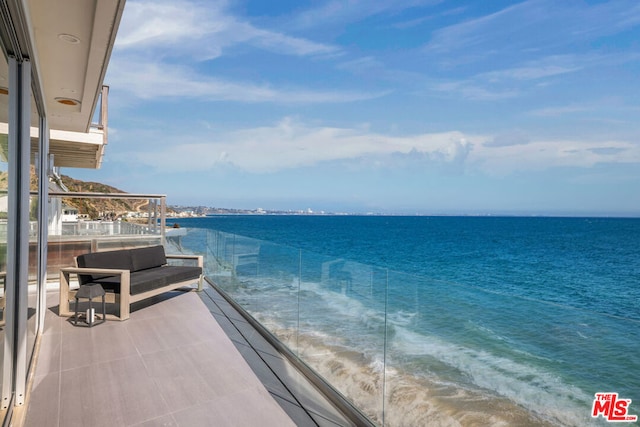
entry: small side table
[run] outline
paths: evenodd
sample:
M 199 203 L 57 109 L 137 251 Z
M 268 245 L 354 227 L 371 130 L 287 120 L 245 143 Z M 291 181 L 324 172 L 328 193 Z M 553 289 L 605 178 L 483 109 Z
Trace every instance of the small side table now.
M 87 310 L 86 323 L 89 327 L 106 322 L 106 310 L 105 291 L 101 285 L 97 283 L 89 283 L 84 285 L 81 285 L 75 296 L 75 312 L 74 325 L 78 326 L 79 308 L 79 299 L 81 298 L 89 300 L 89 309 Z M 102 297 L 102 319 L 98 322 L 93 321 L 94 315 L 94 310 L 92 304 L 92 300 L 97 297 Z

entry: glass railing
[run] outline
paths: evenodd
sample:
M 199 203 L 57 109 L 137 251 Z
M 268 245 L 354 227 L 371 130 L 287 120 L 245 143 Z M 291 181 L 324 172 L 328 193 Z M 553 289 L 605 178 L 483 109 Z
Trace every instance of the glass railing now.
M 165 195 L 117 193 L 53 193 L 49 194 L 48 217 L 48 225 L 47 270 L 49 278 L 54 279 L 58 277 L 60 267 L 73 265 L 75 256 L 83 253 L 162 244 L 166 233 L 172 231 L 165 228 Z
M 390 426 L 421 425 L 606 425 L 601 409 L 598 418 L 591 417 L 595 392 L 612 392 L 635 401 L 630 413 L 640 414 L 640 351 L 640 322 L 629 318 L 615 317 L 535 300 L 504 295 L 468 286 L 411 275 L 227 233 L 201 229 L 185 229 L 179 237 L 166 238 L 170 250 L 204 254 L 206 275 L 305 362 L 379 425 Z
M 60 235 L 65 236 L 98 236 L 121 235 L 134 235 L 157 234 L 157 228 L 146 224 L 139 224 L 121 220 L 111 221 L 96 221 L 79 220 L 72 222 L 62 222 Z

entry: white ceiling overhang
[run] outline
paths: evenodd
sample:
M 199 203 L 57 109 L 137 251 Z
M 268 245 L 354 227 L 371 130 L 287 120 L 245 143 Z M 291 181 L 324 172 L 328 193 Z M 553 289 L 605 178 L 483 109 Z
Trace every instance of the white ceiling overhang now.
M 88 168 L 96 169 L 100 167 L 104 154 L 103 134 L 101 130 L 91 129 L 86 133 L 51 130 L 50 137 L 50 146 L 49 153 L 53 155 L 54 166 L 59 167 Z M 32 129 L 32 142 L 36 138 L 33 131 L 38 129 Z
M 35 41 L 36 64 L 46 107 L 48 122 L 51 129 L 78 132 L 88 132 L 90 127 L 103 82 L 124 7 L 125 0 L 29 0 L 28 4 L 32 37 Z
M 88 132 L 77 132 L 54 130 L 50 130 L 49 154 L 53 155 L 53 166 L 60 167 L 87 168 L 95 169 L 100 168 L 104 154 L 104 136 L 103 131 L 92 127 Z M 0 157 L 6 162 L 8 125 L 0 122 Z M 35 158 L 35 154 L 38 148 L 39 129 L 35 127 L 31 127 L 30 132 L 32 160 Z

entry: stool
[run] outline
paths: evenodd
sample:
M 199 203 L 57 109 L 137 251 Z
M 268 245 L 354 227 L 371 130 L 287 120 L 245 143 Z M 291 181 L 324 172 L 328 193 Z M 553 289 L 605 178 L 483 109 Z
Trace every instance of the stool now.
M 83 285 L 81 285 L 75 296 L 75 314 L 74 325 L 77 326 L 79 314 L 79 299 L 81 298 L 89 300 L 89 308 L 87 311 L 86 322 L 89 327 L 105 322 L 106 318 L 106 310 L 105 291 L 101 285 L 96 283 L 90 283 Z M 94 310 L 92 306 L 92 300 L 97 297 L 102 297 L 102 320 L 99 322 L 93 322 Z

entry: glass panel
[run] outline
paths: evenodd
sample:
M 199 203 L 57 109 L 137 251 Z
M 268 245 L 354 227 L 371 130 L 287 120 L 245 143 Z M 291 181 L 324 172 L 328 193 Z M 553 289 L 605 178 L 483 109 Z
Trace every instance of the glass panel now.
M 3 54 L 0 54 L 0 126 L 4 129 L 0 133 L 0 366 L 3 366 L 4 341 L 6 320 L 5 315 L 5 287 L 7 260 L 7 234 L 8 202 L 8 137 L 7 133 L 8 121 L 8 68 L 6 59 Z M 0 369 L 0 384 L 2 384 L 4 369 Z
M 298 322 L 299 260 L 300 255 L 297 249 L 240 236 L 223 234 L 223 239 L 220 248 L 224 256 L 224 263 L 230 266 L 230 275 L 223 282 L 227 291 L 254 317 L 295 351 Z
M 37 328 L 37 317 L 38 297 L 39 287 L 43 285 L 39 283 L 39 272 L 38 268 L 39 262 L 39 210 L 38 206 L 39 202 L 38 198 L 39 172 L 39 156 L 41 145 L 39 138 L 39 118 L 32 92 L 31 99 L 32 104 L 31 113 L 31 142 L 30 181 L 29 188 L 30 192 L 29 203 L 29 256 L 28 279 L 27 343 L 27 354 L 29 358 L 32 353 L 34 347 Z
M 205 271 L 210 278 L 300 358 L 375 420 L 382 421 L 383 387 L 384 383 L 386 270 L 308 252 L 286 246 L 221 232 L 208 231 Z M 187 235 L 182 241 L 182 248 L 194 252 L 203 249 L 190 237 L 195 231 L 190 228 Z
M 300 322 L 298 344 L 299 351 L 298 356 L 350 400 L 376 423 L 382 425 L 385 348 L 385 337 L 386 271 L 359 263 L 303 251 L 301 267 L 302 277 L 299 299 Z
M 242 285 L 246 295 L 244 299 L 249 299 L 251 305 L 248 306 L 249 312 L 295 352 L 298 351 L 297 338 L 299 323 L 299 315 L 298 296 L 300 289 L 300 253 L 297 249 L 268 242 L 254 240 L 250 241 L 243 237 L 236 235 L 236 247 L 234 263 L 236 276 Z M 254 258 L 256 264 L 252 264 Z

